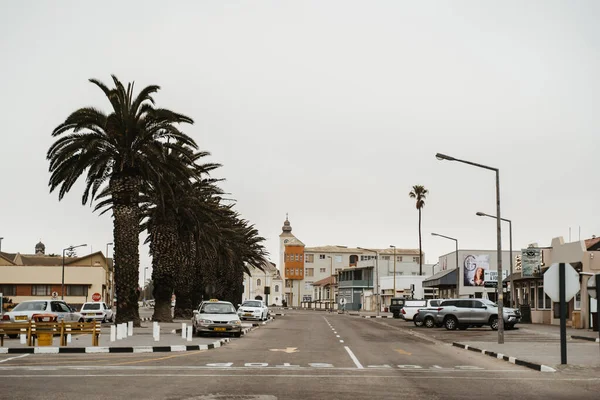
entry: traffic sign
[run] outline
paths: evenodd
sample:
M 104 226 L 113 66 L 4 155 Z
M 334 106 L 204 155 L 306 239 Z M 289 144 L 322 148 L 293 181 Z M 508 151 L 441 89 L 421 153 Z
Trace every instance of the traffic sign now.
M 102 298 L 100 293 L 94 293 L 92 296 L 92 300 L 97 302 L 98 301 L 102 300 L 100 299 Z
M 551 298 L 553 302 L 560 302 L 560 294 L 559 263 L 553 263 L 543 276 L 544 292 Z M 565 301 L 568 302 L 580 291 L 579 274 L 571 266 L 570 264 L 565 264 Z
M 53 299 L 57 299 L 58 297 L 58 292 L 54 291 L 52 293 L 52 297 Z
M 594 275 L 589 278 L 587 285 L 588 294 L 593 298 L 596 299 L 598 294 L 596 278 L 597 275 Z
M 346 301 L 346 299 L 342 297 L 340 300 L 340 304 L 343 305 L 345 305 Z

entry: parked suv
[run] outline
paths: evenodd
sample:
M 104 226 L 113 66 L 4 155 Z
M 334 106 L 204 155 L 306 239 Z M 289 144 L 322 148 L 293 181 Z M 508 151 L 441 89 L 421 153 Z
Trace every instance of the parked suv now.
M 442 301 L 441 308 L 435 315 L 435 320 L 436 324 L 442 324 L 448 330 L 460 329 L 462 330 L 466 329 L 470 326 L 478 326 L 489 325 L 493 331 L 498 329 L 498 308 L 496 304 L 487 299 L 454 299 Z M 503 316 L 505 327 L 510 329 L 521 320 L 521 313 L 516 309 L 504 307 L 503 312 Z

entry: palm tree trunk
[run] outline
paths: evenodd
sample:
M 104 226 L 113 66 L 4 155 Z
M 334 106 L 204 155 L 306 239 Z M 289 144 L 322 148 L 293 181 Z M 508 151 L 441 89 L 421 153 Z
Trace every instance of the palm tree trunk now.
M 195 246 L 192 242 L 191 244 L 184 246 L 180 249 L 178 263 L 181 267 L 180 272 L 177 276 L 175 284 L 175 294 L 177 299 L 174 312 L 174 318 L 188 319 L 192 317 L 195 306 L 192 297 L 193 288 L 197 277 L 194 271 L 193 261 L 196 256 L 196 251 Z
M 113 204 L 114 244 L 114 262 L 115 284 L 117 303 L 116 322 L 121 323 L 133 321 L 135 326 L 140 326 L 139 309 L 138 305 L 139 293 L 139 229 L 140 219 L 139 198 L 140 182 L 138 177 L 133 176 L 113 176 L 109 182 Z
M 419 275 L 422 275 L 422 245 L 421 226 L 421 209 L 419 208 L 419 254 Z
M 176 276 L 178 272 L 178 251 L 179 245 L 176 225 L 167 218 L 166 222 L 157 224 L 151 228 L 152 233 L 151 246 L 151 252 L 153 260 L 153 272 L 152 276 L 154 288 L 153 293 L 155 304 L 153 317 L 153 321 L 166 322 L 172 322 L 171 303 L 171 299 L 174 289 Z

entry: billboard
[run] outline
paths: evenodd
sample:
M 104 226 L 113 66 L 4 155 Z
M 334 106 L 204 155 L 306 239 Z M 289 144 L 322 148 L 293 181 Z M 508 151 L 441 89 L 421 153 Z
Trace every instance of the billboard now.
M 463 286 L 469 287 L 476 286 L 485 286 L 485 272 L 489 270 L 489 255 L 468 255 L 464 258 L 463 265 Z
M 537 248 L 530 248 L 526 249 L 521 249 L 521 261 L 522 277 L 531 277 L 535 271 L 538 271 L 539 269 L 541 258 L 541 249 Z

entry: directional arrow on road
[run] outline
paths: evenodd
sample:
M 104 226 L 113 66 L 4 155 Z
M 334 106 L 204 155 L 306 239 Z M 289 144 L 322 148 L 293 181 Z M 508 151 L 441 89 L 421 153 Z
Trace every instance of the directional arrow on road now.
M 285 349 L 270 349 L 270 351 L 278 352 L 293 353 L 298 352 L 297 348 L 293 347 L 289 347 Z
M 411 353 L 409 352 L 404 351 L 406 350 L 400 349 L 395 349 L 395 351 L 402 355 L 411 355 Z

